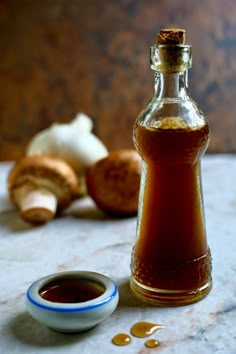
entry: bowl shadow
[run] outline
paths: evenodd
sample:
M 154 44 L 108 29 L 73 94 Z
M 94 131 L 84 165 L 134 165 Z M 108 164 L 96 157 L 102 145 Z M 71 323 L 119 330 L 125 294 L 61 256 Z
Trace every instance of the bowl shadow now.
M 96 327 L 93 328 L 85 332 L 75 333 L 60 333 L 52 330 L 37 321 L 33 318 L 26 312 L 22 312 L 16 316 L 13 320 L 8 323 L 9 331 L 14 339 L 33 347 L 58 347 L 65 346 L 74 342 L 79 342 L 84 339 L 94 331 L 96 331 Z

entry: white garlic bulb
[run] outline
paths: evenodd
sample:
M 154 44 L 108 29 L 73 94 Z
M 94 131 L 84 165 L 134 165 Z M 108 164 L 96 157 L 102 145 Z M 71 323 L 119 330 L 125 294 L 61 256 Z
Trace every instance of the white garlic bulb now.
M 80 179 L 79 193 L 84 194 L 84 188 L 85 188 L 83 180 L 85 176 L 86 169 L 102 158 L 106 157 L 108 154 L 108 150 L 98 137 L 92 133 L 93 123 L 91 119 L 83 113 L 78 113 L 74 119 L 74 120 L 67 124 L 58 123 L 54 123 L 48 128 L 36 134 L 31 140 L 27 148 L 26 153 L 28 155 L 45 155 L 63 158 L 74 170 Z

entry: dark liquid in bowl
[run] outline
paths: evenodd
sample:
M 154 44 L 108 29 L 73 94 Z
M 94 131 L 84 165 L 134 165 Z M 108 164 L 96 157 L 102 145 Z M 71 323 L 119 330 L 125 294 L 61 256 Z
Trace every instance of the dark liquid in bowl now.
M 59 278 L 50 282 L 45 285 L 40 289 L 39 294 L 42 298 L 48 301 L 62 303 L 78 303 L 88 301 L 96 298 L 103 294 L 106 288 L 100 283 L 93 280 L 76 278 Z

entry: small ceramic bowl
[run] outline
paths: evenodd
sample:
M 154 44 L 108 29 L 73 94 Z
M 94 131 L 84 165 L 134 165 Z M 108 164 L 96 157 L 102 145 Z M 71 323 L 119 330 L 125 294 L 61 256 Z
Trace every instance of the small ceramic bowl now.
M 48 327 L 56 331 L 63 332 L 79 332 L 87 330 L 95 326 L 109 316 L 115 309 L 118 303 L 119 298 L 117 286 L 111 279 L 99 273 L 86 271 L 68 271 L 53 274 L 42 278 L 33 283 L 28 289 L 26 295 L 26 307 L 31 316 Z M 75 289 L 74 284 L 82 284 L 81 290 L 80 285 L 75 294 L 73 295 Z M 75 297 L 80 297 L 80 292 L 82 297 L 78 299 Z

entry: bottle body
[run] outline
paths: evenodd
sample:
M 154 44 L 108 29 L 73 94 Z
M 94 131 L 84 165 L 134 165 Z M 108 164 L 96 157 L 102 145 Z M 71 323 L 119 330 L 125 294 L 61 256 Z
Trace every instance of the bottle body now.
M 173 305 L 186 304 L 197 301 L 206 295 L 211 290 L 211 257 L 207 242 L 202 191 L 200 160 L 208 145 L 209 139 L 209 127 L 203 115 L 185 91 L 181 90 L 181 86 L 185 86 L 186 76 L 183 72 L 162 76 L 162 81 L 157 77 L 156 89 L 153 98 L 137 119 L 134 128 L 134 144 L 142 158 L 142 169 L 136 243 L 133 248 L 131 264 L 131 289 L 141 298 L 152 303 Z

